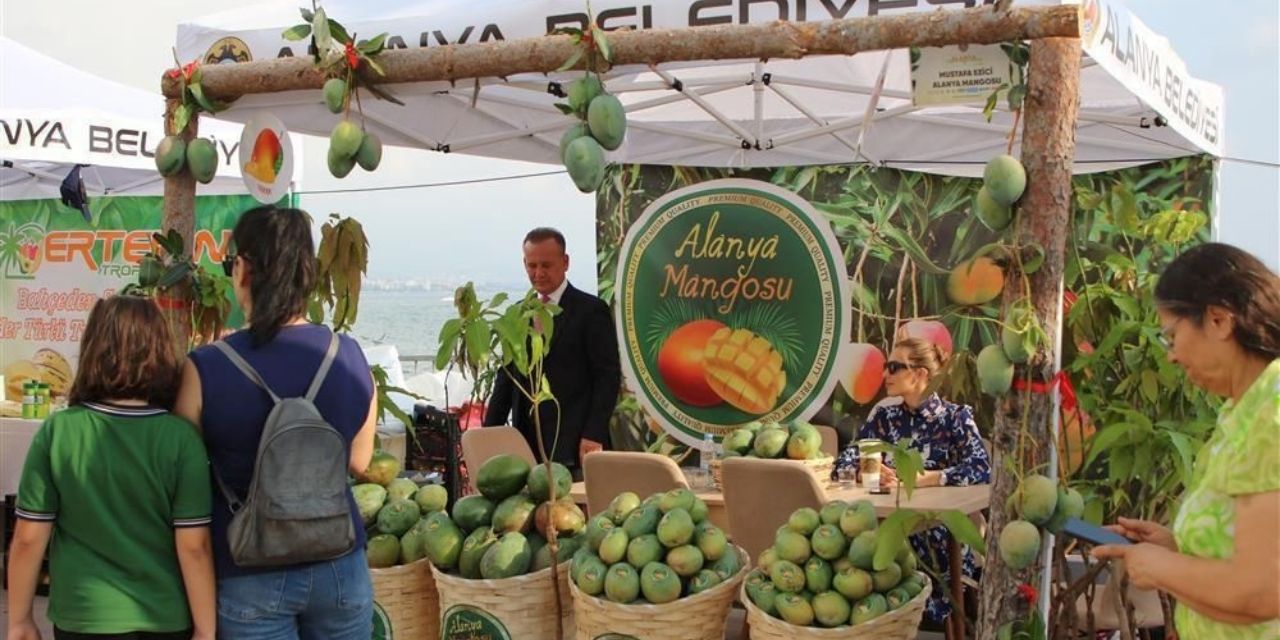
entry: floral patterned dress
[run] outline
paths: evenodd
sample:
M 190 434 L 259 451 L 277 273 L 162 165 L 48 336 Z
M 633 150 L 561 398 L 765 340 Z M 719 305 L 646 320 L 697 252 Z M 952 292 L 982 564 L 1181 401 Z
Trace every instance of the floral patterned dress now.
M 921 452 L 925 469 L 941 471 L 941 484 L 947 487 L 990 483 L 990 460 L 981 439 L 970 407 L 945 401 L 933 394 L 913 410 L 902 404 L 878 406 L 858 432 L 858 439 L 876 439 L 889 442 L 910 439 L 913 447 Z M 910 536 L 910 543 L 921 562 L 935 566 L 944 577 L 949 580 L 949 535 L 945 528 L 939 527 Z M 924 612 L 933 622 L 939 622 L 951 613 L 951 603 L 945 598 L 941 588 L 936 585 Z M 965 575 L 976 580 L 981 576 L 973 554 L 969 547 L 964 547 L 962 569 Z M 849 447 L 838 456 L 833 474 L 854 464 L 854 452 Z M 886 459 L 885 464 L 892 467 L 893 461 Z
M 1234 556 L 1235 496 L 1280 491 L 1280 412 L 1280 359 L 1275 359 L 1236 403 L 1229 402 L 1223 407 L 1216 427 L 1209 440 L 1199 452 L 1172 529 L 1180 552 L 1201 558 L 1228 559 Z M 1175 612 L 1175 624 L 1180 637 L 1190 640 L 1274 640 L 1280 637 L 1280 618 L 1247 626 L 1216 621 L 1179 603 Z

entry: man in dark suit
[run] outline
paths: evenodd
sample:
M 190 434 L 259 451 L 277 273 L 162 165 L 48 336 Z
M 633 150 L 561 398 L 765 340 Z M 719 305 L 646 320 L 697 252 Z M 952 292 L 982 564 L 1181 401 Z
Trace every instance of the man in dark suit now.
M 565 465 L 580 476 L 580 461 L 589 453 L 605 449 L 609 443 L 609 422 L 617 401 L 621 379 L 618 344 L 610 310 L 603 300 L 573 287 L 566 279 L 569 262 L 564 236 L 556 229 L 541 227 L 528 232 L 523 243 L 524 265 L 531 284 L 545 302 L 558 305 L 562 310 L 554 319 L 552 339 L 544 361 L 544 372 L 560 408 L 558 440 L 556 434 L 556 404 L 546 401 L 539 406 L 543 438 L 552 459 Z M 520 375 L 509 369 L 497 376 L 484 420 L 484 426 L 505 424 L 512 413 L 514 425 L 524 436 L 536 454 L 538 450 L 530 403 L 512 382 L 509 374 Z

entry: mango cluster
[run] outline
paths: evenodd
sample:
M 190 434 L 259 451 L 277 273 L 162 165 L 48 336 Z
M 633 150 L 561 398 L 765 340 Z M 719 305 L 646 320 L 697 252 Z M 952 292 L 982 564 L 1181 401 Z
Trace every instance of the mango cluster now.
M 574 554 L 571 575 L 577 588 L 586 594 L 622 604 L 641 603 L 664 604 L 705 591 L 731 579 L 743 568 L 739 551 L 728 542 L 726 534 L 707 519 L 708 506 L 688 489 L 680 488 L 650 496 L 642 501 L 636 493 L 623 492 L 612 500 L 607 510 L 591 519 L 584 534 L 585 545 Z
M 598 76 L 589 73 L 582 78 L 569 84 L 567 95 L 568 111 L 580 119 L 563 133 L 559 145 L 561 159 L 578 189 L 586 194 L 596 191 L 603 181 L 606 165 L 605 151 L 612 151 L 620 147 L 624 139 L 627 125 L 625 110 L 619 99 L 606 91 Z
M 1040 474 L 1033 474 L 1025 477 L 1015 493 L 1009 499 L 1020 517 L 1005 524 L 997 541 L 998 549 L 1004 562 L 1012 569 L 1019 570 L 1029 566 L 1039 554 L 1042 528 L 1054 533 L 1060 533 L 1068 519 L 1080 517 L 1084 509 L 1083 496 L 1074 489 L 1059 487 L 1050 479 Z
M 795 421 L 787 425 L 772 422 L 768 423 L 754 421 L 728 434 L 722 442 L 724 457 L 740 456 L 773 459 L 783 458 L 797 460 L 818 459 L 821 455 L 822 436 L 815 427 L 805 422 Z
M 547 543 L 548 530 L 554 526 L 558 542 L 556 563 L 567 561 L 581 545 L 586 516 L 568 496 L 572 481 L 569 469 L 555 462 L 549 478 L 545 465 L 532 466 L 519 456 L 501 454 L 486 461 L 478 471 L 475 482 L 479 493 L 463 497 L 455 502 L 451 513 L 431 513 L 424 527 L 424 553 L 437 569 L 469 579 L 506 579 L 549 568 L 552 563 L 551 550 Z M 553 482 L 557 501 L 549 501 Z
M 873 505 L 867 501 L 847 502 L 836 500 L 828 503 L 819 511 L 806 507 L 795 511 L 777 531 L 774 545 L 762 552 L 745 582 L 746 594 L 753 604 L 767 614 L 793 625 L 831 628 L 864 623 L 904 606 L 925 591 L 926 578 L 918 572 L 918 559 L 905 544 L 892 562 L 882 570 L 874 570 L 874 561 L 878 522 Z
M 380 163 L 382 152 L 382 143 L 375 134 L 363 131 L 362 128 L 349 120 L 344 119 L 337 124 L 330 134 L 330 144 L 327 156 L 328 168 L 333 176 L 340 179 L 346 177 L 357 163 L 365 171 L 374 171 Z
M 1001 155 L 990 160 L 984 168 L 983 185 L 974 197 L 973 210 L 975 214 L 983 224 L 993 231 L 1000 231 L 1006 228 L 1012 220 L 1012 207 L 1025 191 L 1026 181 L 1025 169 L 1017 159 L 1009 155 Z
M 411 480 L 397 477 L 400 465 L 390 454 L 378 452 L 371 467 L 372 473 L 366 472 L 366 481 L 351 488 L 369 537 L 366 548 L 367 561 L 371 568 L 384 568 L 418 561 L 425 557 L 425 532 L 432 516 L 445 510 L 448 500 L 448 492 L 443 486 L 435 484 L 420 486 Z
M 157 147 L 154 158 L 157 169 L 161 175 L 167 177 L 175 175 L 185 167 L 189 168 L 193 177 L 202 184 L 208 184 L 215 177 L 218 161 L 216 147 L 212 141 L 204 138 L 196 138 L 187 143 L 180 136 L 173 135 L 164 137 Z

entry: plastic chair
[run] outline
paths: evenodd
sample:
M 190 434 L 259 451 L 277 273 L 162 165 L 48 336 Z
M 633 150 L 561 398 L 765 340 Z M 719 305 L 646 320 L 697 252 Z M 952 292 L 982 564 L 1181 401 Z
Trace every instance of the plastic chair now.
M 516 428 L 508 426 L 492 426 L 488 427 L 468 429 L 462 433 L 461 440 L 462 455 L 468 471 L 470 488 L 472 492 L 476 491 L 475 481 L 480 466 L 491 457 L 500 454 L 512 454 L 523 458 L 532 465 L 536 463 L 536 458 L 524 437 Z
M 823 455 L 834 457 L 839 454 L 838 433 L 835 428 L 823 425 L 814 425 L 822 437 L 821 451 Z
M 605 511 L 615 496 L 626 491 L 634 492 L 642 499 L 659 492 L 665 492 L 675 488 L 687 488 L 688 484 L 678 465 L 670 458 L 664 455 L 638 452 L 599 451 L 588 455 L 584 458 L 584 478 L 586 486 L 588 512 L 593 515 Z
M 722 484 L 729 525 L 734 543 L 743 547 L 753 561 L 763 551 L 773 544 L 777 528 L 787 522 L 792 512 L 803 507 L 819 509 L 828 501 L 825 491 L 808 468 L 790 461 L 734 457 L 722 461 Z

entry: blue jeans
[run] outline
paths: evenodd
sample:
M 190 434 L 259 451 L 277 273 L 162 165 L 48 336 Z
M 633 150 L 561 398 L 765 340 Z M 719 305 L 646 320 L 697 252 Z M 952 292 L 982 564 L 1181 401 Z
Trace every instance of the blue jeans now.
M 342 558 L 309 564 L 302 568 L 217 579 L 218 638 L 229 640 L 368 640 L 372 634 L 373 595 L 364 548 L 358 548 Z

